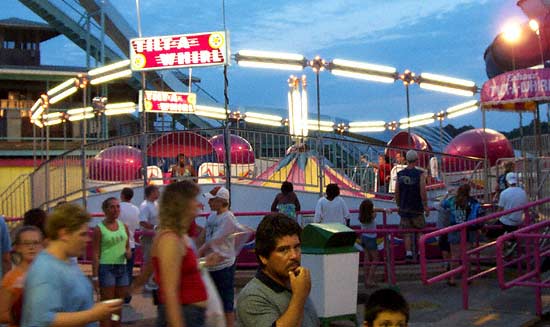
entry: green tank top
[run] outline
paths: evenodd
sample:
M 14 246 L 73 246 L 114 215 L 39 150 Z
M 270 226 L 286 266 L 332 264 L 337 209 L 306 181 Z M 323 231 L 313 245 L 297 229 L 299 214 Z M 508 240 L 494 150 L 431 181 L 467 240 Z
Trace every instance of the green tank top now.
M 124 225 L 121 221 L 117 220 L 118 228 L 115 232 L 110 230 L 102 222 L 98 224 L 101 233 L 100 256 L 100 264 L 126 264 L 126 259 L 125 255 L 128 236 Z

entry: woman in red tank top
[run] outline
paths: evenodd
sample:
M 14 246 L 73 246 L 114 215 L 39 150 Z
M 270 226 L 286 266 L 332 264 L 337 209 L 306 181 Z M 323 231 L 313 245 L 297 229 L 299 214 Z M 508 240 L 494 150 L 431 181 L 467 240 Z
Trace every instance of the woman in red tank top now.
M 160 229 L 154 240 L 152 248 L 152 260 L 155 278 L 159 285 L 159 323 L 167 322 L 169 326 L 177 327 L 188 326 L 204 327 L 207 293 L 197 263 L 197 258 L 190 245 L 186 235 L 192 222 L 199 212 L 201 203 L 195 199 L 199 193 L 199 186 L 191 181 L 183 181 L 167 185 L 160 199 L 159 208 Z

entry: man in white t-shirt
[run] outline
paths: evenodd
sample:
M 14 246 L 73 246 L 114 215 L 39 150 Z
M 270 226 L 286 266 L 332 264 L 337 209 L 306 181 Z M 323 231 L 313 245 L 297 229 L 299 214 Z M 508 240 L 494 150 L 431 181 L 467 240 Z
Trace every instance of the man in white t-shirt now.
M 323 197 L 318 200 L 315 210 L 314 218 L 314 222 L 319 223 L 340 223 L 349 226 L 350 222 L 350 212 L 344 200 L 340 195 L 340 190 L 337 184 L 332 183 L 327 185 L 326 190 L 326 197 Z
M 207 219 L 205 229 L 205 244 L 198 249 L 199 256 L 205 256 L 215 252 L 223 259 L 216 264 L 208 267 L 208 269 L 222 300 L 227 324 L 227 327 L 233 327 L 235 318 L 234 311 L 234 286 L 235 264 L 236 257 L 235 248 L 235 240 L 234 233 L 241 231 L 240 226 L 232 212 L 229 209 L 229 203 L 230 195 L 228 190 L 224 187 L 217 186 L 208 193 L 203 193 L 212 211 Z
M 119 219 L 128 227 L 129 237 L 129 244 L 131 251 L 132 255 L 130 259 L 127 259 L 127 264 L 129 283 L 132 284 L 134 263 L 135 245 L 135 231 L 140 228 L 140 211 L 138 207 L 131 203 L 134 193 L 131 188 L 126 187 L 121 190 L 120 197 L 120 212 Z M 125 297 L 125 303 L 130 303 L 132 297 L 129 295 Z
M 150 252 L 152 244 L 153 236 L 152 234 L 158 224 L 158 220 L 159 210 L 157 201 L 160 195 L 160 192 L 158 187 L 154 185 L 149 185 L 144 189 L 145 199 L 141 204 L 139 208 L 140 212 L 139 217 L 142 231 L 150 235 L 142 235 L 140 241 L 142 248 L 143 260 L 146 264 L 150 258 Z M 152 284 L 152 280 L 145 285 L 145 288 L 151 290 L 156 288 L 156 285 Z
M 518 186 L 517 175 L 515 172 L 510 172 L 506 174 L 506 182 L 509 186 L 500 193 L 498 205 L 500 211 L 516 208 L 526 204 L 529 202 L 527 194 L 522 188 Z M 523 211 L 521 210 L 500 217 L 496 224 L 503 228 L 489 230 L 487 236 L 491 238 L 495 238 L 507 232 L 511 232 L 517 230 L 519 226 L 523 223 Z

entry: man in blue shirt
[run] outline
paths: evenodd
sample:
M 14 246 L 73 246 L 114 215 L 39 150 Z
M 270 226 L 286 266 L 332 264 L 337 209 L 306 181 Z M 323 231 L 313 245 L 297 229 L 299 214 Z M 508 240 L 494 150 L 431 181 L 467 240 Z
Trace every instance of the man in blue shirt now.
M 418 159 L 417 151 L 410 150 L 406 153 L 407 167 L 397 174 L 397 180 L 395 192 L 395 200 L 399 210 L 398 212 L 401 218 L 400 224 L 401 228 L 408 229 L 422 229 L 425 225 L 425 218 L 424 213 L 429 216 L 429 208 L 427 204 L 426 175 L 423 171 L 415 167 Z M 412 235 L 408 233 L 404 235 L 404 242 L 407 260 L 413 259 L 412 246 Z
M 11 242 L 9 232 L 3 216 L 0 216 L 0 250 L 2 261 L 0 268 L 0 278 L 2 278 L 4 273 L 8 272 L 11 268 L 10 252 L 11 250 Z

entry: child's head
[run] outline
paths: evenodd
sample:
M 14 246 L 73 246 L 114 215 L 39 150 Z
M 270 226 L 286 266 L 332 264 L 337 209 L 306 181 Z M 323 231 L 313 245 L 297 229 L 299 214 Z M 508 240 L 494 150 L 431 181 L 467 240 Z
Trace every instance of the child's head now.
M 408 326 L 409 314 L 409 306 L 403 295 L 392 289 L 380 289 L 371 294 L 367 302 L 365 309 L 365 326 L 370 327 L 379 327 L 383 326 L 402 327 Z
M 39 252 L 43 249 L 43 235 L 41 231 L 38 227 L 30 225 L 22 226 L 15 230 L 14 247 L 15 253 L 17 253 L 21 260 L 27 263 L 31 263 Z
M 333 183 L 326 185 L 326 196 L 329 201 L 331 201 L 335 198 L 340 195 L 340 189 L 338 185 L 334 183 Z
M 359 214 L 358 218 L 360 222 L 365 224 L 367 223 L 371 223 L 374 219 L 376 215 L 374 211 L 374 206 L 373 202 L 369 199 L 364 199 L 360 205 L 359 210 Z

